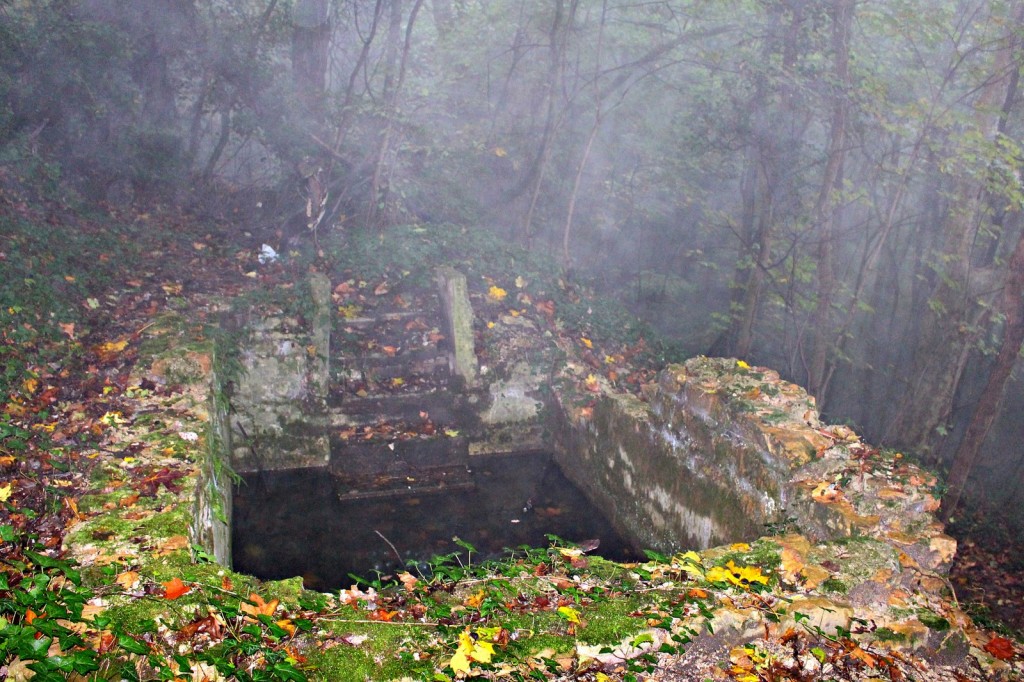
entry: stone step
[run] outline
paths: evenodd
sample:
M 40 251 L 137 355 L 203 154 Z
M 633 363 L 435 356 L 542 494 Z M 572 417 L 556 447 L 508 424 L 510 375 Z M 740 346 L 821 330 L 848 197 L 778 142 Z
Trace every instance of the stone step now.
M 463 437 L 450 437 L 441 433 L 432 437 L 419 437 L 402 439 L 355 442 L 351 439 L 331 438 L 331 456 L 328 469 L 335 475 L 363 478 L 385 475 L 416 477 L 419 472 L 438 467 L 457 467 L 468 468 L 469 457 L 467 440 Z
M 387 421 L 395 423 L 399 422 L 414 423 L 422 420 L 421 413 L 426 413 L 431 421 L 440 428 L 455 424 L 462 418 L 461 414 L 465 408 L 461 396 L 457 397 L 445 390 L 411 391 L 404 394 L 361 397 L 341 391 L 331 393 L 328 398 L 328 406 L 331 413 L 338 416 L 337 426 L 355 425 L 359 426 Z
M 420 479 L 412 477 L 379 477 L 371 481 L 362 481 L 345 477 L 332 477 L 334 492 L 338 500 L 344 502 L 349 501 L 376 500 L 392 498 L 405 498 L 445 494 L 464 493 L 474 490 L 476 485 L 464 468 L 432 471 L 430 476 Z
M 332 373 L 340 380 L 357 379 L 370 374 L 386 378 L 390 378 L 407 374 L 428 374 L 447 373 L 449 365 L 447 354 L 439 352 L 435 349 L 419 349 L 412 351 L 390 355 L 377 353 L 364 355 L 357 358 L 345 357 L 332 359 Z

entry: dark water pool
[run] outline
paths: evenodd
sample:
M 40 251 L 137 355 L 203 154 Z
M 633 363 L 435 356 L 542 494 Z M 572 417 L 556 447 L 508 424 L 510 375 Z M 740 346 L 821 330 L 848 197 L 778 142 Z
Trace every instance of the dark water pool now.
M 326 470 L 301 470 L 250 475 L 234 490 L 233 549 L 234 569 L 270 580 L 302 575 L 308 588 L 325 590 L 352 585 L 351 574 L 370 578 L 404 569 L 409 561 L 426 562 L 430 557 L 462 551 L 453 538 L 459 538 L 477 548 L 473 561 L 501 556 L 505 549 L 525 545 L 547 547 L 549 534 L 578 543 L 597 538 L 601 545 L 591 553 L 621 561 L 640 559 L 641 553 L 613 529 L 607 520 L 562 473 L 549 454 L 531 453 L 473 458 L 469 471 L 448 489 L 420 494 L 415 489 L 369 499 L 338 499 L 346 494 Z

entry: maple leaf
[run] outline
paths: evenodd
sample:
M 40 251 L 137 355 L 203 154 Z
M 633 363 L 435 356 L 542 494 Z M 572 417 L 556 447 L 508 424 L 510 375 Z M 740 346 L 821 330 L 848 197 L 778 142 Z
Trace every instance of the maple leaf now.
M 449 664 L 453 672 L 469 675 L 471 663 L 475 662 L 484 663 L 489 663 L 494 653 L 494 645 L 467 629 L 459 635 L 459 642 L 458 647 Z
M 249 603 L 240 603 L 240 612 L 250 615 L 254 619 L 261 615 L 272 616 L 279 604 L 279 600 L 275 599 L 268 603 L 259 595 L 255 593 L 251 593 L 248 598 Z
M 191 587 L 185 584 L 178 576 L 169 581 L 160 583 L 165 587 L 164 598 L 170 600 L 174 600 L 191 591 Z
M 1000 636 L 995 636 L 984 646 L 984 650 L 996 658 L 1003 661 L 1012 659 L 1015 655 L 1015 650 L 1012 642 L 1008 639 Z
M 714 566 L 706 572 L 705 577 L 709 582 L 727 582 L 748 590 L 753 583 L 767 584 L 768 578 L 762 574 L 761 569 L 757 567 L 743 567 L 735 565 L 734 561 L 730 560 L 725 567 L 719 566 Z
M 487 295 L 489 299 L 495 302 L 499 302 L 503 300 L 507 297 L 507 291 L 495 285 L 491 285 L 488 291 Z
M 463 602 L 465 606 L 472 608 L 479 608 L 484 600 L 484 590 L 481 590 L 476 593 L 466 598 L 464 602 Z

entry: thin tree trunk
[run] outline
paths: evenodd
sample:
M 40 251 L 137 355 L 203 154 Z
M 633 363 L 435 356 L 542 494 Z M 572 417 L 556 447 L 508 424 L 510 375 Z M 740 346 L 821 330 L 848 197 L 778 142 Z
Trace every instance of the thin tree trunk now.
M 840 181 L 845 154 L 847 119 L 847 98 L 850 84 L 849 61 L 849 43 L 855 0 L 834 0 L 832 40 L 834 55 L 835 90 L 833 97 L 830 145 L 821 188 L 814 208 L 813 219 L 821 228 L 817 262 L 817 299 L 812 321 L 812 351 L 808 369 L 808 391 L 818 399 L 820 405 L 824 402 L 830 377 L 826 370 L 829 353 L 832 345 L 831 312 L 835 285 L 832 246 L 836 228 L 841 219 L 840 207 L 833 206 L 835 192 L 841 189 Z
M 556 0 L 554 17 L 549 35 L 549 64 L 547 102 L 547 108 L 544 128 L 538 148 L 529 172 L 529 205 L 523 221 L 522 230 L 523 240 L 527 247 L 531 245 L 533 234 L 533 221 L 547 165 L 550 158 L 556 124 L 557 100 L 565 43 L 566 26 L 571 25 L 577 0 L 572 0 L 568 18 L 565 18 L 565 0 Z
M 943 501 L 942 516 L 947 521 L 955 511 L 959 503 L 970 472 L 978 460 L 987 436 L 998 414 L 1007 383 L 1024 344 L 1024 233 L 1021 234 L 1008 265 L 1008 273 L 998 311 L 1004 316 L 1004 332 L 999 351 L 982 395 L 975 407 L 967 430 L 955 454 L 947 480 L 948 491 Z

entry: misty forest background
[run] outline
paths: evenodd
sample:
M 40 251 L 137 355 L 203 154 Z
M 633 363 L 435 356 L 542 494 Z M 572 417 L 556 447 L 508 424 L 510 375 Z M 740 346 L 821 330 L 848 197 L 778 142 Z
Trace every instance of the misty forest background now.
M 950 474 L 950 487 L 989 512 L 1024 509 L 1024 392 L 1018 366 L 1024 331 L 1024 208 L 1021 71 L 1024 66 L 1024 0 L 47 0 L 0 0 L 0 161 L 48 198 L 113 206 L 176 206 L 201 218 L 230 211 L 239 228 L 281 250 L 309 246 L 311 221 L 319 234 L 408 223 L 473 225 L 561 258 L 565 273 L 627 303 L 687 352 L 732 356 L 773 367 L 810 390 L 828 420 L 851 424 L 872 442 L 916 453 Z M 1008 519 L 1024 527 L 1024 511 Z

